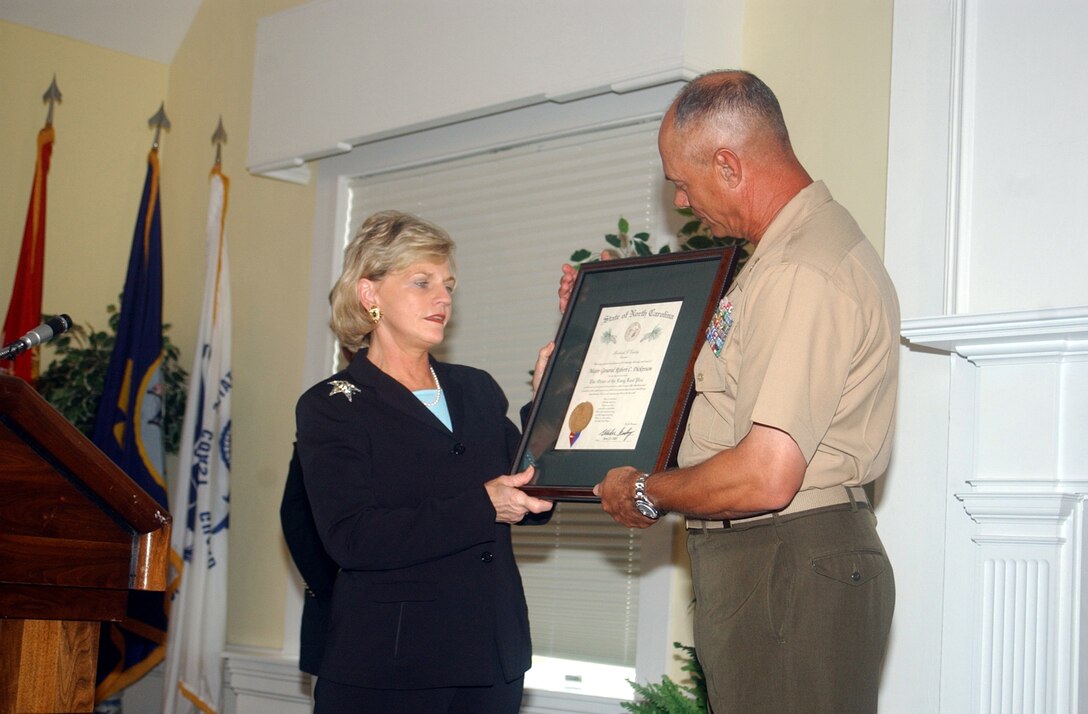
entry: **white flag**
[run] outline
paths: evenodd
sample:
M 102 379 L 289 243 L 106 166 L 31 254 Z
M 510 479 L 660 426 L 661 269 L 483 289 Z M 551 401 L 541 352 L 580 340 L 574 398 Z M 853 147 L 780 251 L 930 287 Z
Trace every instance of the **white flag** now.
M 207 263 L 205 292 L 183 426 L 178 475 L 172 492 L 173 516 L 168 594 L 171 598 L 164 685 L 164 714 L 214 713 L 220 711 L 221 657 L 226 635 L 228 522 L 229 516 L 231 357 L 231 307 L 227 250 L 224 227 L 229 182 L 216 165 L 210 180 L 210 200 L 207 224 Z

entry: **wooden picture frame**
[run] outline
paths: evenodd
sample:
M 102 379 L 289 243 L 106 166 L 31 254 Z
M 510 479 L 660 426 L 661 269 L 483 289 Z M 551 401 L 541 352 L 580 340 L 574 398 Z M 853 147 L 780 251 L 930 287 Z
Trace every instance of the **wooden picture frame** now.
M 736 270 L 739 249 L 732 247 L 594 262 L 581 266 L 517 452 L 512 473 L 535 466 L 534 480 L 522 489 L 534 496 L 562 501 L 598 501 L 591 491 L 612 467 L 627 465 L 652 473 L 673 466 L 694 394 L 693 364 L 706 335 L 706 329 Z

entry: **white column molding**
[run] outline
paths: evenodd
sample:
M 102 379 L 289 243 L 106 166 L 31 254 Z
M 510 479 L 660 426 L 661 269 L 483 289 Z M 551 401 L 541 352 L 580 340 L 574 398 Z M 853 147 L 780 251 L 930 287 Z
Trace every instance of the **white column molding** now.
M 948 476 L 949 492 L 963 509 L 959 516 L 950 510 L 946 536 L 945 607 L 951 618 L 945 622 L 944 642 L 974 663 L 955 665 L 964 679 L 949 678 L 941 703 L 967 712 L 1080 712 L 1080 653 L 1088 640 L 1080 618 L 1084 600 L 1084 505 L 1088 484 L 1081 436 L 1085 411 L 1071 395 L 1081 390 L 1088 378 L 1088 307 L 1061 308 L 986 314 L 951 315 L 903 320 L 902 334 L 911 349 L 950 352 Z
M 985 314 L 950 315 L 903 320 L 902 334 L 912 345 L 923 346 L 958 354 L 979 365 L 987 363 L 1023 364 L 1033 362 L 1052 362 L 1088 359 L 1088 306 Z
M 976 634 L 977 712 L 1076 712 L 1079 696 L 1079 656 L 1085 636 L 1081 631 L 1082 584 L 1084 483 L 1066 484 L 1041 482 L 978 480 L 969 483 L 973 491 L 956 495 L 975 524 L 975 581 L 968 591 L 976 593 L 977 620 L 973 628 Z M 1077 491 L 1062 491 L 1072 484 Z
M 1080 494 L 1027 492 L 1010 489 L 1008 484 L 1000 482 L 995 485 L 997 490 L 987 490 L 990 482 L 968 482 L 979 491 L 956 494 L 956 498 L 961 501 L 968 516 L 979 525 L 983 526 L 984 534 L 974 538 L 975 542 L 992 535 L 1001 535 L 1007 528 L 1029 526 L 1052 530 L 1050 534 L 1012 537 L 1008 542 L 1063 544 L 1064 540 L 1058 532 L 1072 513 L 1076 504 L 1084 497 Z M 1030 488 L 1037 489 L 1040 483 L 1030 482 Z
M 983 648 L 981 654 L 981 687 L 979 712 L 1013 711 L 1034 712 L 1047 711 L 1050 638 L 1051 570 L 1046 560 L 1029 560 L 1009 558 L 991 558 L 983 563 L 983 577 L 987 594 L 982 603 Z
M 310 675 L 299 671 L 297 660 L 283 657 L 277 650 L 233 649 L 223 653 L 225 673 L 224 682 L 224 714 L 309 714 L 312 710 Z

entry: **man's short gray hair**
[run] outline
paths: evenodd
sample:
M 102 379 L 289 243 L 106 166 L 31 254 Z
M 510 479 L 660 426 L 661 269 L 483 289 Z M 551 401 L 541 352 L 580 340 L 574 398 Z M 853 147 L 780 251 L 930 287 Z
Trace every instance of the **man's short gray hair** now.
M 732 134 L 747 135 L 755 131 L 766 131 L 776 138 L 783 148 L 790 148 L 789 137 L 780 105 L 772 90 L 761 80 L 753 74 L 742 70 L 718 70 L 701 75 L 690 82 L 678 94 L 673 103 L 675 128 L 682 130 L 696 124 L 710 123 Z

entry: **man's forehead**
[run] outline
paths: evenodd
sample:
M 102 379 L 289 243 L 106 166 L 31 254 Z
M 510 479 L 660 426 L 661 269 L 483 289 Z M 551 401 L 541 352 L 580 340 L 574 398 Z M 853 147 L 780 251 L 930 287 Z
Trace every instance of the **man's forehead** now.
M 683 159 L 683 147 L 677 135 L 676 129 L 662 127 L 659 133 L 659 151 L 663 165 L 667 172 L 678 169 Z

